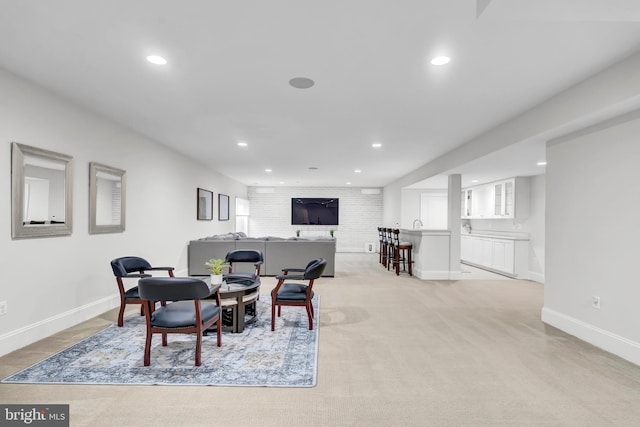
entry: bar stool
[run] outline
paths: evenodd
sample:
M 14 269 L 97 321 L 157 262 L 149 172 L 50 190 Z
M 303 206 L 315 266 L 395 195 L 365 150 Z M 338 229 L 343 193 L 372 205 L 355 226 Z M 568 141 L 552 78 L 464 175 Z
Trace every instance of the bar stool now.
M 386 265 L 387 255 L 387 244 L 386 240 L 385 229 L 381 227 L 378 227 L 379 241 L 379 261 L 382 265 Z
M 392 267 L 393 263 L 393 259 L 395 258 L 395 249 L 393 237 L 393 228 L 384 228 L 386 244 L 386 260 L 384 265 L 388 270 Z
M 403 266 L 403 271 L 407 271 L 410 276 L 412 276 L 412 242 L 399 242 L 399 229 L 392 229 L 392 235 L 393 257 L 390 262 L 395 269 L 396 275 L 399 275 L 401 262 Z

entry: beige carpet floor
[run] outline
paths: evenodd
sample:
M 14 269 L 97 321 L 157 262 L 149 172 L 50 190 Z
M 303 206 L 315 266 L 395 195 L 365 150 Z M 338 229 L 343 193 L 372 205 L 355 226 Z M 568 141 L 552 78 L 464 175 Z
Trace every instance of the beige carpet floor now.
M 72 426 L 537 426 L 640 426 L 640 368 L 540 322 L 544 286 L 535 282 L 485 278 L 481 280 L 443 281 L 422 281 L 402 275 L 398 277 L 379 266 L 376 254 L 337 254 L 336 277 L 318 280 L 316 290 L 321 295 L 319 364 L 317 387 L 305 389 L 291 388 L 43 385 L 0 385 L 0 403 L 69 403 Z M 107 326 L 115 320 L 115 310 L 1 358 L 0 377 L 5 377 Z M 264 278 L 263 294 L 275 284 L 273 278 Z

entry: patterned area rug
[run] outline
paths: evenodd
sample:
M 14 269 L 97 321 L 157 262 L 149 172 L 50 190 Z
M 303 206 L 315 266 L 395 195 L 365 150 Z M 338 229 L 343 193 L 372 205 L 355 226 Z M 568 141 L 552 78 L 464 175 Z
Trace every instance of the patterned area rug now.
M 313 387 L 316 382 L 319 308 L 318 297 L 314 298 L 315 317 L 313 330 L 309 332 L 306 311 L 301 307 L 282 307 L 282 317 L 277 318 L 275 332 L 270 331 L 271 301 L 265 295 L 258 303 L 258 319 L 240 334 L 222 333 L 222 347 L 217 347 L 215 332 L 203 338 L 201 367 L 195 367 L 195 334 L 178 334 L 168 335 L 168 347 L 161 347 L 161 335 L 154 335 L 151 352 L 151 366 L 143 367 L 145 332 L 144 318 L 136 315 L 126 319 L 124 327 L 118 328 L 115 324 L 80 342 L 38 363 L 4 379 L 3 383 L 168 385 L 262 386 L 271 387 Z

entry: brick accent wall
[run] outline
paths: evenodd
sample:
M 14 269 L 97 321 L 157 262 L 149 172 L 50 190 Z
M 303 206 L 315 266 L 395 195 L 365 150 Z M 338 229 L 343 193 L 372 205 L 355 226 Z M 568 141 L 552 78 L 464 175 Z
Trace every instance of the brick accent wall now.
M 378 240 L 377 227 L 382 224 L 383 212 L 383 188 L 377 188 L 373 190 L 379 190 L 379 194 L 363 194 L 363 188 L 337 187 L 248 187 L 248 197 L 250 202 L 249 235 L 253 237 L 271 236 L 284 237 L 293 237 L 297 229 L 301 230 L 301 236 L 329 235 L 329 230 L 333 228 L 338 252 L 365 252 L 370 242 L 373 246 L 373 250 L 377 250 Z M 313 225 L 297 226 L 291 225 L 291 200 L 295 197 L 314 197 L 339 198 L 339 225 L 335 226 Z M 369 193 L 376 191 L 365 191 Z

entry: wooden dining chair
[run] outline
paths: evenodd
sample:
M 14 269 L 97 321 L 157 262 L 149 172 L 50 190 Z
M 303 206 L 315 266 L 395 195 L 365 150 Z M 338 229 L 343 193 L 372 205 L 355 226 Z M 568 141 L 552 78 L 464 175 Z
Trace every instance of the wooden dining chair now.
M 275 331 L 276 306 L 278 318 L 281 316 L 281 306 L 304 306 L 307 312 L 309 324 L 309 330 L 313 330 L 314 308 L 313 310 L 312 300 L 314 296 L 313 287 L 314 281 L 321 276 L 326 266 L 327 262 L 323 257 L 310 261 L 304 269 L 298 268 L 286 268 L 282 270 L 284 274 L 276 276 L 278 281 L 276 286 L 272 291 L 272 309 L 271 330 Z M 307 284 L 301 283 L 290 283 L 293 281 L 307 281 Z M 290 273 L 300 273 L 298 274 L 288 274 Z
M 195 366 L 201 366 L 201 354 L 202 338 L 215 323 L 217 334 L 217 346 L 221 347 L 221 320 L 220 297 L 219 293 L 220 285 L 208 286 L 203 280 L 189 277 L 183 278 L 148 277 L 140 279 L 138 285 L 140 297 L 144 302 L 143 306 L 146 320 L 146 338 L 144 356 L 144 366 L 150 366 L 150 354 L 153 334 L 162 334 L 162 346 L 167 346 L 167 335 L 176 333 L 187 334 L 196 334 Z M 155 301 L 173 301 L 154 310 Z M 213 296 L 215 301 L 205 300 Z
M 167 271 L 169 277 L 173 277 L 174 267 L 152 267 L 148 261 L 141 257 L 129 256 L 113 259 L 111 263 L 112 270 L 117 282 L 120 296 L 120 307 L 118 317 L 118 326 L 122 328 L 124 320 L 124 312 L 127 304 L 143 304 L 143 300 L 139 298 L 138 286 L 133 286 L 126 290 L 124 279 L 151 277 L 150 271 Z M 142 306 L 139 314 L 143 314 Z

